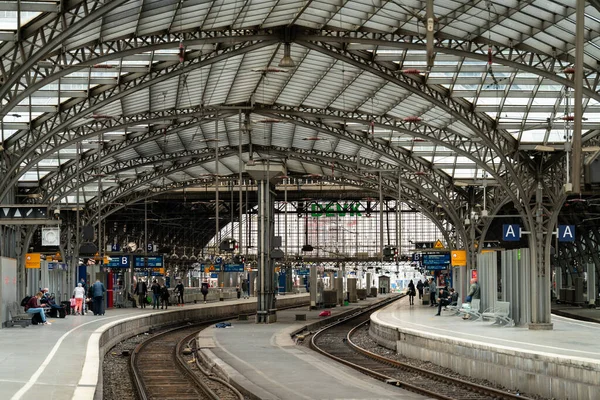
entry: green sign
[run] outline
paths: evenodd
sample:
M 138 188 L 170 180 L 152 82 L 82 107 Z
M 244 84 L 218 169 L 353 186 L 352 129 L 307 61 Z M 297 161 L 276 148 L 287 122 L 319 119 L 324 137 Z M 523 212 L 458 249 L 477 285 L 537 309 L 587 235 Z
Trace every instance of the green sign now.
M 338 216 L 343 217 L 348 214 L 351 216 L 363 216 L 359 209 L 360 203 L 349 204 L 345 204 L 333 203 L 324 204 L 312 203 L 311 206 L 311 216 L 314 217 L 322 217 L 320 216 L 331 217 Z

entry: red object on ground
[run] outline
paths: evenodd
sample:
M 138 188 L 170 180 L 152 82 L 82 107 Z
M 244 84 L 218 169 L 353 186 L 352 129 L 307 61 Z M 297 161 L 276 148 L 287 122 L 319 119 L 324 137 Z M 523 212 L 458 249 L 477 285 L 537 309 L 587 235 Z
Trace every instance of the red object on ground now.
M 320 312 L 319 315 L 321 317 L 327 316 L 331 316 L 331 311 L 327 310 Z

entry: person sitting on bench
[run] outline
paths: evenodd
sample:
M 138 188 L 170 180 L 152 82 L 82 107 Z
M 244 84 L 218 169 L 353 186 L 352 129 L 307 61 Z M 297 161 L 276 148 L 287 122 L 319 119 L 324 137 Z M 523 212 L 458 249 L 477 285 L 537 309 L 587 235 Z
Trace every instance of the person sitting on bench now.
M 45 311 L 43 307 L 40 302 L 40 300 L 43 296 L 42 292 L 38 292 L 36 295 L 31 297 L 25 307 L 25 311 L 29 314 L 34 314 L 39 313 L 43 324 L 46 325 L 51 325 L 51 323 L 46 321 Z

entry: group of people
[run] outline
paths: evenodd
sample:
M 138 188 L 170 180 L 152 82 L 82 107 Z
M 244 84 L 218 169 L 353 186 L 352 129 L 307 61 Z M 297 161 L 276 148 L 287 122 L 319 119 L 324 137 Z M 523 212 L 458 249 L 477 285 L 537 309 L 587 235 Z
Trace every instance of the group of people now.
M 144 279 L 140 279 L 137 283 L 134 290 L 134 294 L 138 296 L 138 301 L 140 308 L 145 308 L 148 303 L 148 293 L 152 292 L 152 301 L 153 309 L 168 309 L 170 294 L 168 287 L 163 283 L 161 286 L 155 278 L 152 283 L 149 289 Z M 174 289 L 174 294 L 177 295 L 177 306 L 184 306 L 184 287 L 181 281 L 178 281 L 178 283 Z
M 459 296 L 458 292 L 453 288 L 440 287 L 438 294 L 434 278 L 431 278 L 423 283 L 420 279 L 415 287 L 415 285 L 411 279 L 408 285 L 408 290 L 409 304 L 414 306 L 414 299 L 418 291 L 419 299 L 423 297 L 424 288 L 428 287 L 430 291 L 430 307 L 438 307 L 437 314 L 434 316 L 440 316 L 442 308 L 451 305 L 457 305 Z M 468 294 L 466 300 L 466 302 L 470 303 L 472 299 L 480 299 L 480 288 L 477 279 L 472 279 Z

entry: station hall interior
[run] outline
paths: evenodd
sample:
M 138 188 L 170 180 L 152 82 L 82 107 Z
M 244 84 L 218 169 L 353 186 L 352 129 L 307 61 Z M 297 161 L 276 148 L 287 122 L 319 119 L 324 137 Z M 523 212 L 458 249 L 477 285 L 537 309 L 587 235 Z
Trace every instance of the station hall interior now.
M 16 301 L 44 286 L 65 301 L 78 281 L 99 279 L 124 297 L 138 279 L 159 279 L 172 286 L 179 280 L 194 288 L 205 282 L 228 291 L 248 280 L 257 297 L 257 312 L 269 323 L 277 294 L 309 290 L 310 283 L 328 285 L 335 277 L 354 278 L 360 288 L 373 285 L 401 291 L 409 281 L 432 277 L 442 284 L 455 287 L 464 301 L 472 278 L 477 277 L 490 302 L 510 300 L 516 325 L 552 330 L 551 303 L 557 301 L 593 307 L 598 301 L 600 229 L 599 49 L 600 1 L 330 0 L 221 0 L 17 0 L 0 2 L 0 271 L 3 302 Z M 106 305 L 116 307 L 120 300 L 115 293 Z

